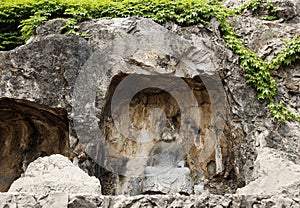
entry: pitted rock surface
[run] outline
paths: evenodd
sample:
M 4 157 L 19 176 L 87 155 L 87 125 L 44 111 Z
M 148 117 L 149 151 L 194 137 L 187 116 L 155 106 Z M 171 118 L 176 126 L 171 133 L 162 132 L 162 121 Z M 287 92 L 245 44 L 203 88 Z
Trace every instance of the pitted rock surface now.
M 261 196 L 241 195 L 202 195 L 183 196 L 179 195 L 148 195 L 126 196 L 106 196 L 79 194 L 65 195 L 61 193 L 57 193 L 40 198 L 38 198 L 34 195 L 19 193 L 0 193 L 0 208 L 6 208 L 7 206 L 14 207 L 12 206 L 24 207 L 43 207 L 61 208 L 65 207 L 76 208 L 95 208 L 99 207 L 116 208 L 121 208 L 132 207 L 136 208 L 141 207 L 165 208 L 178 207 L 187 208 L 198 207 L 227 208 L 250 207 L 282 207 L 299 208 L 299 198 L 290 198 L 286 196 L 271 196 L 265 195 Z M 26 206 L 22 205 L 26 203 Z
M 43 157 L 37 159 L 30 164 L 22 177 L 16 180 L 11 186 L 8 192 L 23 192 L 36 195 L 45 196 L 53 192 L 61 192 L 67 194 L 77 194 L 81 193 L 90 194 L 101 194 L 101 186 L 99 180 L 93 176 L 92 178 L 86 173 L 78 167 L 75 166 L 68 158 L 58 154 L 49 156 Z

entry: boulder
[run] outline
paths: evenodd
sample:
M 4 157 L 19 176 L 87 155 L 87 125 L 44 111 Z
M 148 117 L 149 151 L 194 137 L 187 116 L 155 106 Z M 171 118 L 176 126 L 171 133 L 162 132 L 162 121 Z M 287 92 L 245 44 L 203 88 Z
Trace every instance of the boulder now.
M 258 149 L 259 154 L 256 159 L 254 173 L 255 179 L 245 186 L 237 190 L 237 194 L 246 195 L 275 195 L 286 194 L 291 197 L 300 197 L 300 166 L 286 159 L 278 152 L 266 147 Z
M 78 167 L 75 166 L 68 158 L 58 154 L 54 155 L 39 158 L 31 163 L 30 164 L 22 177 L 16 180 L 11 186 L 8 192 L 23 192 L 36 195 L 45 196 L 53 192 L 62 192 L 68 194 L 88 193 L 89 194 L 101 194 L 101 188 L 99 180 L 95 177 L 91 177 L 86 173 Z

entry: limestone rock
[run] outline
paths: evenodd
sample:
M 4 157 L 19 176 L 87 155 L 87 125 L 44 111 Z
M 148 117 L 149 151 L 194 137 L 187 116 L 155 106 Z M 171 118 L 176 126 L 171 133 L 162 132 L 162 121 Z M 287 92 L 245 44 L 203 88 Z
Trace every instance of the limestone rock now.
M 78 37 L 74 35 L 51 34 L 44 36 L 38 36 L 28 44 L 17 48 L 8 52 L 0 52 L 0 68 L 1 74 L 0 79 L 1 97 L 7 97 L 17 99 L 24 99 L 28 100 L 51 107 L 58 107 L 65 108 L 69 114 L 70 113 L 71 91 L 73 89 L 78 71 L 90 55 L 92 49 L 83 38 Z
M 30 164 L 24 174 L 24 176 L 15 181 L 10 188 L 8 192 L 24 192 L 37 195 L 44 196 L 54 191 L 57 192 L 62 192 L 70 194 L 81 193 L 97 194 L 101 194 L 101 188 L 99 180 L 95 177 L 91 177 L 79 168 L 73 165 L 71 161 L 66 157 L 56 154 L 58 155 L 52 155 L 47 157 L 39 158 Z
M 39 208 L 41 207 L 38 202 L 36 198 L 32 195 L 31 195 L 24 193 L 0 193 L 0 207 L 3 208 L 9 207 L 10 208 L 17 208 L 18 206 L 26 208 L 25 207 Z
M 185 154 L 181 154 L 179 158 L 174 158 L 177 162 L 184 161 L 190 170 L 190 176 L 197 186 L 205 178 L 211 179 L 218 175 L 223 182 L 227 184 L 227 180 L 222 176 L 233 174 L 234 150 L 230 135 L 226 136 L 229 127 L 223 128 L 228 116 L 229 110 L 226 106 L 226 97 L 218 72 L 215 68 L 215 62 L 222 59 L 217 56 L 222 53 L 216 53 L 207 46 L 210 40 L 200 38 L 195 42 L 172 32 L 148 19 L 138 18 L 103 19 L 81 23 L 81 32 L 90 34 L 90 37 L 85 39 L 77 36 L 57 34 L 57 26 L 59 22 L 46 23 L 38 29 L 38 35 L 31 40 L 28 44 L 8 52 L 0 53 L 0 66 L 1 70 L 0 85 L 2 97 L 19 98 L 27 99 L 53 107 L 64 107 L 68 113 L 70 132 L 70 138 L 77 137 L 84 146 L 84 150 L 102 167 L 96 167 L 94 172 L 102 181 L 105 193 L 110 194 L 140 194 L 142 189 L 141 181 L 152 150 L 156 143 L 160 141 L 168 141 L 183 144 Z M 110 110 L 110 100 L 113 100 L 114 91 L 126 77 L 137 77 L 135 84 L 124 88 L 121 94 L 125 95 L 136 87 L 138 83 L 168 84 L 168 92 L 151 88 L 143 90 L 135 96 L 130 104 L 130 119 L 119 116 L 119 123 L 129 125 L 128 132 L 119 132 L 116 123 L 117 119 L 113 119 Z M 191 104 L 189 95 L 182 93 L 183 89 L 169 79 L 171 77 L 184 81 L 195 96 L 198 107 L 188 111 L 181 104 Z M 180 132 L 180 124 L 185 124 L 188 133 Z M 134 176 L 126 180 L 118 175 Z M 170 92 L 179 95 L 180 99 L 171 96 Z M 230 185 L 228 188 L 232 191 L 235 187 Z M 217 31 L 217 21 L 213 30 Z M 182 114 L 189 111 L 187 117 Z M 80 164 L 85 162 L 78 160 Z M 48 26 L 50 31 L 46 32 Z M 198 133 L 199 137 L 195 138 Z
M 279 18 L 290 23 L 300 23 L 300 2 L 297 0 L 272 0 L 273 4 L 274 2 L 275 7 L 277 10 L 277 14 Z
M 287 194 L 293 197 L 300 197 L 300 191 L 299 189 L 300 185 L 300 165 L 297 165 L 292 162 L 285 159 L 277 152 L 269 148 L 261 148 L 258 152 L 258 157 L 256 158 L 254 174 L 255 180 L 251 182 L 244 187 L 237 190 L 237 193 L 243 195 L 274 195 Z
M 62 19 L 57 19 L 59 20 L 51 20 L 46 22 L 37 28 L 36 32 L 37 36 L 44 36 L 52 34 L 60 34 L 61 32 L 61 28 L 66 25 L 66 21 Z
M 38 203 L 39 203 L 41 207 L 46 208 L 58 208 L 67 207 L 68 205 L 68 194 L 63 192 L 50 192 L 50 193 L 38 199 Z
M 290 198 L 284 195 L 274 196 L 270 196 L 266 195 L 262 196 L 244 195 L 227 195 L 223 196 L 219 195 L 194 195 L 190 196 L 174 195 L 149 195 L 127 196 L 106 196 L 82 194 L 75 194 L 69 195 L 67 205 L 63 203 L 66 201 L 62 198 L 63 194 L 53 194 L 51 197 L 47 196 L 43 198 L 39 198 L 34 195 L 26 194 L 4 193 L 0 193 L 0 208 L 13 207 L 34 207 L 36 208 L 43 207 L 64 208 L 62 207 L 79 208 L 95 208 L 99 207 L 114 208 L 123 208 L 130 207 L 137 208 L 141 207 L 158 208 L 163 208 L 180 207 L 184 208 L 201 207 L 229 208 L 248 207 L 285 207 L 298 208 L 300 200 L 296 198 Z M 54 200 L 57 204 L 51 204 Z M 44 202 L 50 202 L 47 204 Z M 62 201 L 57 201 L 62 199 Z
M 254 17 L 237 16 L 231 19 L 231 22 L 235 30 L 246 46 L 250 49 L 259 54 L 261 58 L 269 60 L 277 55 L 283 47 L 285 43 L 284 38 L 288 39 L 292 39 L 296 35 L 300 35 L 300 23 L 294 24 L 285 24 L 281 22 L 260 20 Z M 257 30 L 258 27 L 262 30 Z
M 141 18 L 117 19 L 104 19 L 81 23 L 81 33 L 90 33 L 89 44 L 94 45 L 97 49 L 81 69 L 74 91 L 74 121 L 78 136 L 85 145 L 90 156 L 96 155 L 95 160 L 108 171 L 116 175 L 125 176 L 117 179 L 119 176 L 108 178 L 106 172 L 100 169 L 100 177 L 103 181 L 102 185 L 114 191 L 106 194 L 140 194 L 142 189 L 140 181 L 144 179 L 145 168 L 151 166 L 156 167 L 157 165 L 149 165 L 152 156 L 156 154 L 158 161 L 176 165 L 181 161 L 186 162 L 191 173 L 184 171 L 179 172 L 186 179 L 184 183 L 188 182 L 190 178 L 198 183 L 206 176 L 210 177 L 224 172 L 225 157 L 232 154 L 223 132 L 225 123 L 224 119 L 226 114 L 224 90 L 212 60 L 215 55 L 211 51 L 207 51 L 204 41 L 199 41 L 195 48 L 190 41 L 182 38 L 150 20 Z M 166 151 L 173 148 L 167 146 L 159 148 L 155 146 L 162 141 L 180 146 L 176 155 Z M 214 167 L 214 171 L 208 172 L 206 165 L 211 162 Z M 192 186 L 187 183 L 184 192 L 191 193 Z M 191 88 L 196 99 L 191 100 L 191 96 L 187 94 L 185 89 L 191 93 Z M 103 133 L 98 129 L 98 125 L 94 120 L 99 120 Z M 177 80 L 184 80 L 188 85 L 186 89 L 183 83 Z M 173 191 L 182 191 L 177 186 Z M 150 191 L 148 184 L 144 191 Z M 167 184 L 157 184 L 162 188 Z M 184 185 L 178 180 L 178 186 Z M 183 108 L 183 103 L 190 105 Z M 196 134 L 200 134 L 198 138 L 194 138 Z M 211 110 L 217 108 L 219 112 Z

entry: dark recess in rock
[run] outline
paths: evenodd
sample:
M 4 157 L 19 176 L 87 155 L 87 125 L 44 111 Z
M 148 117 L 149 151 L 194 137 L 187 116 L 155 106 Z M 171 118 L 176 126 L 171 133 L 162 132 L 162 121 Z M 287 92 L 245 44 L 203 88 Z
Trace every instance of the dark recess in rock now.
M 27 100 L 14 99 L 8 98 L 0 98 L 0 181 L 0 191 L 7 191 L 13 181 L 20 177 L 27 165 L 38 157 L 59 153 L 69 157 L 69 127 L 66 110 L 59 108 L 51 108 L 47 106 L 38 104 Z

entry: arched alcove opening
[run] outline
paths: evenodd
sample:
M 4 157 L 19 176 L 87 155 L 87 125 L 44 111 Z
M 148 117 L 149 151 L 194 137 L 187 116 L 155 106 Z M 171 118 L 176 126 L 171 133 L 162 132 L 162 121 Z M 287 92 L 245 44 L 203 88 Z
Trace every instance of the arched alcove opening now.
M 204 180 L 213 178 L 219 174 L 216 170 L 216 149 L 221 148 L 221 165 L 225 165 L 226 161 L 230 156 L 230 148 L 223 134 L 220 137 L 220 144 L 216 144 L 215 134 L 212 117 L 212 107 L 209 93 L 204 84 L 199 76 L 192 78 L 182 78 L 196 98 L 199 115 L 193 115 L 190 120 L 199 119 L 198 123 L 200 124 L 197 129 L 199 136 L 186 148 L 181 145 L 183 140 L 189 140 L 188 135 L 180 135 L 180 128 L 182 116 L 184 109 L 180 109 L 177 101 L 170 93 L 158 88 L 147 88 L 140 91 L 134 95 L 130 102 L 129 111 L 129 118 L 126 122 L 130 123 L 129 135 L 125 136 L 119 130 L 116 126 L 111 114 L 111 103 L 117 86 L 129 75 L 125 74 L 120 74 L 113 77 L 107 92 L 105 106 L 99 118 L 99 126 L 105 138 L 105 146 L 99 147 L 100 159 L 105 166 L 117 171 L 113 172 L 99 165 L 95 175 L 101 180 L 102 189 L 102 193 L 106 195 L 111 195 L 126 194 L 135 195 L 145 193 L 164 193 L 163 191 L 151 190 L 145 182 L 145 168 L 152 167 L 159 173 L 162 163 L 168 163 L 179 169 L 174 171 L 180 171 L 183 167 L 188 169 L 189 182 L 191 191 L 178 191 L 184 194 L 190 194 L 194 192 L 193 187 L 203 182 Z M 148 79 L 152 75 L 141 75 L 142 79 Z M 166 171 L 167 175 L 172 178 L 171 172 Z M 167 186 L 174 186 L 174 184 L 163 184 Z M 108 144 L 111 149 L 105 148 Z

